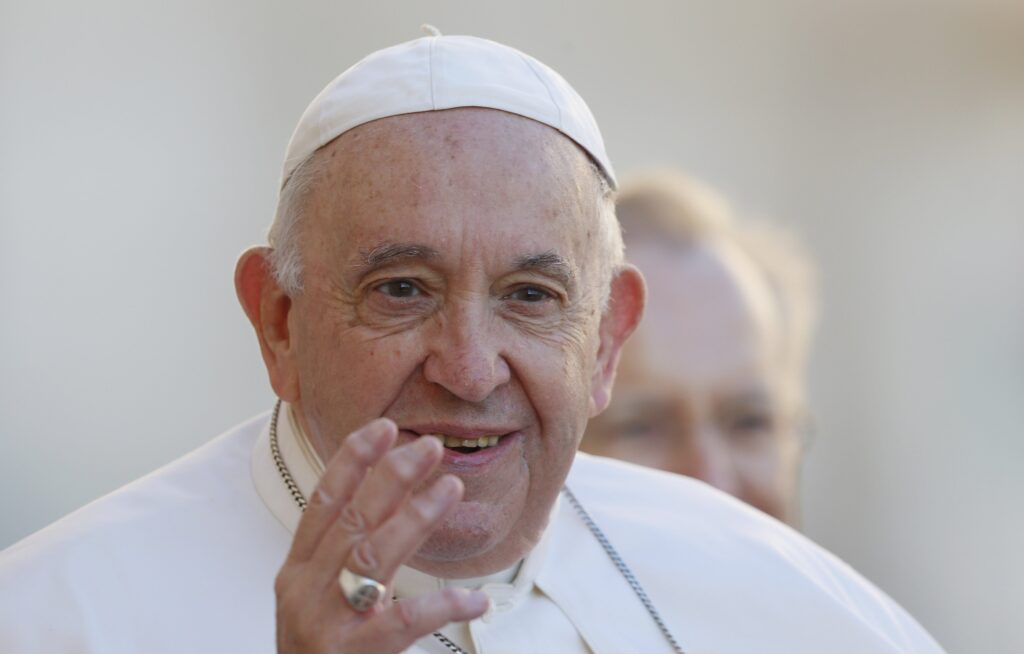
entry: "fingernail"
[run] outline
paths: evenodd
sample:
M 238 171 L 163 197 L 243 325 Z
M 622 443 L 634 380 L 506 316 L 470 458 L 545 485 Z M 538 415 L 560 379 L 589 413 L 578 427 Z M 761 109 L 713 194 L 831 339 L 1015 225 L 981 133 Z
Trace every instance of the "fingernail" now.
M 442 449 L 440 441 L 432 437 L 421 437 L 416 440 L 415 445 L 424 453 Z
M 489 608 L 490 600 L 488 596 L 481 591 L 471 591 L 463 588 L 466 594 L 462 600 L 466 609 L 470 611 L 475 611 L 484 612 Z
M 437 447 L 426 441 L 429 440 L 421 438 L 406 446 L 400 448 L 393 456 L 399 457 L 396 460 L 404 462 L 410 465 L 418 465 L 427 457 L 432 453 L 432 450 Z
M 363 454 L 368 454 L 377 447 L 378 442 L 387 432 L 387 421 L 380 419 L 376 419 L 352 433 L 348 438 L 353 439 L 355 445 L 363 450 Z
M 362 434 L 365 439 L 367 437 L 372 438 L 377 437 L 385 433 L 388 422 L 386 420 L 378 418 L 372 421 L 360 429 L 358 433 Z
M 430 490 L 430 495 L 432 500 L 440 501 L 449 498 L 457 492 L 458 484 L 456 483 L 457 478 L 445 476 L 438 480 Z
M 466 588 L 451 588 L 449 591 L 453 593 L 456 600 L 466 611 L 475 612 L 488 610 L 490 603 L 490 599 L 484 592 L 477 590 L 473 590 Z
M 426 495 L 422 497 L 418 497 L 413 500 L 429 520 L 435 519 L 448 509 L 453 495 L 453 485 L 449 483 L 437 483 L 430 488 Z

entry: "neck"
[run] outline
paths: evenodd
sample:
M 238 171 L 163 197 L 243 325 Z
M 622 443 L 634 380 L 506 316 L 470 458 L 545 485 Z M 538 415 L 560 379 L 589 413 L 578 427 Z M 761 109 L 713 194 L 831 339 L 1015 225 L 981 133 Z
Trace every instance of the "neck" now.
M 339 447 L 339 443 L 322 438 L 319 430 L 312 429 L 300 402 L 298 400 L 293 403 L 288 403 L 288 414 L 291 420 L 290 424 L 296 440 L 315 455 L 319 467 L 317 471 L 321 475 L 324 468 L 324 462 L 329 461 Z

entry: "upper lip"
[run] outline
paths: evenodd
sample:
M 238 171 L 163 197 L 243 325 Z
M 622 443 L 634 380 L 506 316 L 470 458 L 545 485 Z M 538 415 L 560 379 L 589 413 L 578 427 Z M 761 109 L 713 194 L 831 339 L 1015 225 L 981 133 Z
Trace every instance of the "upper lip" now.
M 485 436 L 502 436 L 517 429 L 506 426 L 499 426 L 487 425 L 475 426 L 444 424 L 426 424 L 422 425 L 404 425 L 400 428 L 420 435 L 433 434 L 441 434 L 447 436 L 466 438 Z

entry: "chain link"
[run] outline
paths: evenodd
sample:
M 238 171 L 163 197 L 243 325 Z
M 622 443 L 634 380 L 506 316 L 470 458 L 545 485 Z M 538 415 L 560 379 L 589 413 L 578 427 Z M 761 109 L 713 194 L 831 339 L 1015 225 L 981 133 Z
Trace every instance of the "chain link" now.
M 639 581 L 600 528 L 583 507 L 568 486 L 563 486 L 562 492 L 576 511 L 578 515 L 598 541 L 616 567 L 631 587 L 675 652 L 681 654 L 685 653 L 663 620 Z
M 277 435 L 277 426 L 282 403 L 279 398 L 275 405 L 271 419 L 270 428 L 270 446 L 273 459 L 278 470 L 285 484 L 291 495 L 297 504 L 301 512 L 304 512 L 307 506 L 307 501 L 288 469 L 280 452 Z
M 562 491 L 578 515 L 597 540 L 618 570 L 628 583 L 673 649 L 678 654 L 686 654 L 666 625 L 639 581 L 603 532 L 568 487 L 563 485 Z M 279 414 L 282 403 L 279 398 L 272 413 L 269 432 L 271 453 L 280 476 L 301 511 L 306 509 L 307 501 L 285 464 L 278 445 L 277 428 Z M 469 654 L 441 633 L 435 631 L 432 635 L 449 650 L 455 654 Z
M 467 652 L 445 636 L 439 632 L 434 632 L 432 635 L 448 649 L 455 654 L 468 654 Z

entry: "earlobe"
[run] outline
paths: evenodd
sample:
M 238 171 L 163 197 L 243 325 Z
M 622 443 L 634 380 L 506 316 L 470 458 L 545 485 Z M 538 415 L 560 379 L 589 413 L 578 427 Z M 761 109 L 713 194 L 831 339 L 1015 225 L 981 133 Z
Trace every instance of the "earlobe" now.
M 642 275 L 636 267 L 630 264 L 624 264 L 617 272 L 611 282 L 609 305 L 602 317 L 599 330 L 600 342 L 591 388 L 590 405 L 590 418 L 594 417 L 603 411 L 609 404 L 616 370 L 623 345 L 638 325 L 642 316 L 646 298 L 646 287 Z
M 292 304 L 291 298 L 278 284 L 271 271 L 269 260 L 270 247 L 252 247 L 242 254 L 236 266 L 235 277 L 236 294 L 243 309 L 256 333 L 272 387 L 277 395 L 285 401 L 294 402 L 298 399 L 298 381 L 293 359 L 293 348 L 288 319 Z

